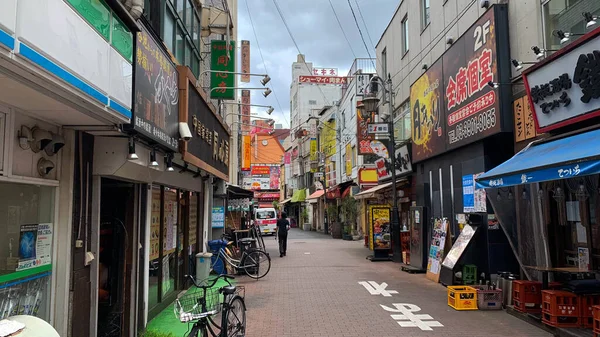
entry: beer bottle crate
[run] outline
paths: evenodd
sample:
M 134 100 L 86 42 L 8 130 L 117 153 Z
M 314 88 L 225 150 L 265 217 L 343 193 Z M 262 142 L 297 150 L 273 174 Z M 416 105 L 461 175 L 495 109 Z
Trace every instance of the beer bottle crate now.
M 447 286 L 448 301 L 448 305 L 456 310 L 478 310 L 477 289 L 469 286 Z

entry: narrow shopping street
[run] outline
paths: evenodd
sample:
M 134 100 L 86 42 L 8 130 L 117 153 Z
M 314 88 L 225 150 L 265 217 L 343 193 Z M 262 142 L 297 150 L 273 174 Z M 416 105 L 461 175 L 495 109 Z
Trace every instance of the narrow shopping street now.
M 255 281 L 243 276 L 238 279 L 238 284 L 246 286 L 247 320 L 247 337 L 285 337 L 342 336 L 346 337 L 387 336 L 548 336 L 551 335 L 502 311 L 484 311 L 458 312 L 446 305 L 446 288 L 425 279 L 424 274 L 409 274 L 400 270 L 399 265 L 391 262 L 371 262 L 365 258 L 370 252 L 363 247 L 363 242 L 335 240 L 324 234 L 293 229 L 290 233 L 287 257 L 279 258 L 275 239 L 267 236 L 265 243 L 273 259 L 271 272 L 263 279 Z M 416 327 L 402 327 L 390 315 L 398 315 L 402 313 L 385 312 L 381 305 L 393 308 L 397 302 L 414 311 L 416 305 L 422 310 L 413 312 L 417 315 L 430 315 L 431 319 L 421 316 L 424 322 L 436 321 L 443 325 L 426 330 Z M 360 282 L 373 281 L 380 285 L 385 282 L 390 296 L 372 295 Z

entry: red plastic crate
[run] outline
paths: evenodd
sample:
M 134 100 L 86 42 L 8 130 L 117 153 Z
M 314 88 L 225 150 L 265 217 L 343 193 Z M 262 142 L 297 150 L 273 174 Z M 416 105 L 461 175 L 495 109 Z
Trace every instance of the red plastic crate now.
M 568 291 L 552 290 L 542 290 L 542 313 L 558 317 L 580 317 L 580 301 L 578 296 Z
M 561 287 L 562 289 L 563 284 L 560 282 L 550 282 L 549 285 L 549 289 L 552 290 L 560 290 Z
M 551 315 L 547 313 L 542 313 L 542 322 L 547 325 L 558 328 L 577 328 L 581 326 L 581 318 L 572 316 L 559 316 Z
M 600 335 L 600 306 L 594 306 L 592 307 L 593 321 L 593 331 L 595 336 L 596 336 Z
M 582 326 L 586 328 L 594 328 L 594 323 L 593 306 L 600 306 L 600 296 L 596 295 L 591 296 L 579 296 L 580 304 L 580 315 L 582 319 Z
M 542 283 L 535 281 L 519 280 L 515 280 L 513 283 L 513 300 L 514 308 L 519 311 L 526 313 L 537 313 L 541 312 L 541 289 Z

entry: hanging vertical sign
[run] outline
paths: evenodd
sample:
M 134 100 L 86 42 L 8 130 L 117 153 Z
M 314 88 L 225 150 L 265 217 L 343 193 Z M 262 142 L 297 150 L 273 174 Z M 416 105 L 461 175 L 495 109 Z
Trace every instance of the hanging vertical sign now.
M 241 91 L 241 101 L 242 105 L 241 106 L 241 127 L 242 133 L 246 133 L 250 131 L 251 127 L 250 115 L 251 113 L 251 106 L 250 108 L 251 101 L 250 90 L 245 89 Z
M 347 144 L 346 145 L 346 161 L 345 166 L 346 164 L 346 174 L 347 176 L 351 176 L 352 172 L 352 151 L 351 144 L 349 143 Z
M 317 142 L 316 138 L 311 138 L 310 143 L 310 161 L 314 161 L 313 162 L 318 160 L 317 149 Z
M 250 82 L 250 74 L 249 76 L 250 70 L 250 41 L 246 40 L 242 40 L 241 43 L 241 71 L 242 73 L 241 78 L 241 82 L 247 83 Z
M 235 42 L 231 40 L 228 51 L 225 40 L 213 40 L 211 43 L 211 70 L 216 71 L 226 71 L 224 72 L 211 72 L 211 86 L 210 97 L 216 99 L 221 99 L 230 100 L 234 99 L 234 89 L 223 89 L 226 88 L 233 88 L 235 81 L 235 75 L 227 72 L 235 72 L 235 53 L 230 52 L 235 50 Z
M 168 55 L 148 31 L 149 30 L 141 23 L 141 30 L 137 35 L 136 61 L 135 66 L 134 103 L 132 123 L 134 130 L 150 138 L 160 144 L 172 150 L 178 150 L 179 93 L 177 69 Z
M 244 171 L 249 171 L 251 168 L 251 140 L 249 135 L 243 135 L 242 138 L 242 163 L 241 170 Z

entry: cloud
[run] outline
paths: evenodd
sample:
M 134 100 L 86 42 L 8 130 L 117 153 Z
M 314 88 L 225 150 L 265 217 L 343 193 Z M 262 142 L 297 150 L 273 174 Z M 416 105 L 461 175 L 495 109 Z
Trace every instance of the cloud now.
M 238 0 L 238 40 L 249 40 L 251 48 L 251 73 L 265 73 L 265 64 L 272 81 L 267 85 L 274 91 L 269 97 L 264 98 L 261 91 L 253 91 L 251 95 L 252 104 L 271 105 L 276 111 L 270 116 L 285 127 L 289 126 L 291 70 L 292 63 L 296 61 L 298 52 L 277 11 L 273 0 Z M 351 44 L 351 49 L 341 30 L 328 0 L 308 0 L 298 1 L 276 0 L 299 48 L 306 58 L 307 62 L 312 62 L 315 67 L 338 68 L 340 74 L 346 74 L 355 58 L 367 58 L 368 54 L 362 41 L 347 0 L 331 0 L 346 35 Z M 384 0 L 350 0 L 371 56 L 375 57 L 374 46 L 382 35 L 398 5 L 398 1 Z M 261 87 L 260 77 L 252 77 L 250 83 L 242 83 L 241 86 L 252 87 Z M 264 59 L 264 64 L 261 58 L 249 16 L 248 7 Z M 264 108 L 253 107 L 251 111 L 267 117 Z M 367 25 L 366 30 L 361 17 L 361 13 Z

